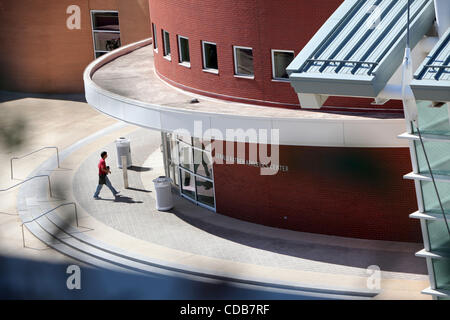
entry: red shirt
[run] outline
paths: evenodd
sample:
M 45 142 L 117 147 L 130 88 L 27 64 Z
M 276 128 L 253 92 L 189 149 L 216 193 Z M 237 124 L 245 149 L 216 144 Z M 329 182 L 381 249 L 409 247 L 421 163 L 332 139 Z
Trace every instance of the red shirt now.
M 99 175 L 105 175 L 105 173 L 102 169 L 106 170 L 106 163 L 104 159 L 101 159 L 99 162 L 98 166 L 99 170 Z

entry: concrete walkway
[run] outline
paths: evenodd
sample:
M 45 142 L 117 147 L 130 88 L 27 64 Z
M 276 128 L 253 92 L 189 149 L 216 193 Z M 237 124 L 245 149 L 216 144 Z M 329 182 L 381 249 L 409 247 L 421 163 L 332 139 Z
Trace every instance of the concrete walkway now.
M 132 142 L 134 164 L 129 173 L 130 188 L 122 191 L 122 197 L 115 200 L 110 191 L 105 187 L 102 192 L 103 200 L 97 201 L 92 200 L 93 187 L 97 184 L 96 167 L 100 151 L 93 154 L 85 160 L 75 174 L 73 184 L 74 195 L 77 201 L 91 215 L 103 223 L 131 236 L 167 247 L 194 254 L 232 261 L 274 267 L 365 276 L 368 265 L 379 265 L 385 277 L 422 278 L 416 274 L 426 274 L 426 266 L 422 259 L 414 257 L 414 253 L 422 248 L 420 244 L 414 244 L 374 241 L 355 240 L 301 233 L 258 225 L 220 215 L 193 204 L 179 196 L 175 189 L 177 206 L 169 212 L 158 212 L 155 208 L 154 189 L 151 182 L 154 178 L 164 174 L 163 161 L 160 149 L 160 133 L 142 129 L 127 136 Z M 116 155 L 114 143 L 103 148 L 111 155 L 108 159 L 114 171 L 111 180 L 116 187 L 122 187 L 122 172 L 116 168 Z
M 39 95 L 4 92 L 0 92 L 0 122 L 2 126 L 9 126 L 14 125 L 16 119 L 21 119 L 26 125 L 21 132 L 25 143 L 12 151 L 2 147 L 0 151 L 0 189 L 7 188 L 22 181 L 37 167 L 47 159 L 55 156 L 55 150 L 51 149 L 42 151 L 24 159 L 14 161 L 14 181 L 10 176 L 10 157 L 21 156 L 45 146 L 57 146 L 61 150 L 75 143 L 81 139 L 101 129 L 118 122 L 93 110 L 84 101 L 83 95 Z M 17 199 L 19 187 L 6 192 L 0 193 L 0 255 L 7 257 L 11 256 L 15 257 L 47 262 L 72 264 L 74 260 L 48 248 L 25 229 L 25 236 L 27 248 L 23 248 L 21 230 L 20 226 L 22 222 L 18 216 Z M 68 172 L 70 168 L 60 168 L 58 172 Z
M 50 172 L 55 195 L 51 202 L 40 202 L 31 195 L 23 199 L 17 199 L 18 189 L 1 194 L 0 235 L 0 250 L 2 255 L 18 256 L 32 259 L 73 264 L 73 260 L 47 248 L 30 234 L 26 233 L 27 248 L 22 248 L 22 241 L 16 201 L 44 208 L 75 200 L 79 204 L 80 232 L 110 245 L 166 263 L 200 271 L 206 273 L 224 274 L 234 277 L 262 280 L 273 283 L 298 284 L 313 287 L 332 287 L 356 290 L 367 290 L 367 278 L 366 267 L 372 264 L 379 265 L 382 271 L 381 292 L 376 299 L 430 299 L 419 292 L 429 285 L 422 259 L 414 258 L 414 253 L 421 245 L 349 239 L 294 232 L 261 226 L 226 217 L 201 208 L 177 196 L 175 209 L 167 213 L 159 212 L 154 209 L 154 192 L 151 180 L 163 171 L 161 154 L 159 150 L 160 134 L 131 126 L 117 126 L 90 140 L 81 140 L 118 122 L 95 112 L 83 102 L 50 99 L 46 97 L 30 98 L 14 95 L 4 98 L 1 107 L 2 115 L 23 115 L 29 124 L 27 144 L 17 151 L 0 153 L 1 162 L 8 165 L 10 157 L 27 153 L 43 146 L 55 145 L 66 151 L 75 145 L 61 164 L 61 168 Z M 112 182 L 125 196 L 119 201 L 113 201 L 106 187 L 101 194 L 106 200 L 95 201 L 91 198 L 96 186 L 96 164 L 101 150 L 110 151 L 109 165 L 113 168 Z M 125 190 L 121 186 L 121 172 L 115 168 L 115 153 L 112 141 L 121 136 L 128 136 L 132 141 L 134 170 L 129 171 L 131 189 Z M 15 163 L 15 181 L 9 178 L 9 166 L 2 166 L 1 177 L 1 187 L 7 187 L 23 180 L 46 160 L 55 156 L 50 149 Z M 64 219 L 72 219 L 73 211 L 66 209 L 57 212 Z M 45 180 L 35 186 L 45 190 Z
M 67 191 L 63 196 L 72 196 L 83 209 L 80 224 L 94 230 L 86 231 L 89 236 L 133 253 L 155 258 L 170 264 L 182 265 L 206 272 L 218 272 L 232 276 L 247 277 L 283 282 L 293 282 L 313 286 L 333 286 L 357 290 L 367 289 L 367 266 L 378 265 L 382 271 L 382 290 L 378 298 L 411 299 L 428 299 L 419 293 L 428 283 L 424 261 L 413 254 L 420 249 L 421 244 L 414 244 L 351 239 L 295 232 L 262 226 L 230 218 L 199 207 L 180 197 L 174 191 L 176 206 L 171 212 L 158 212 L 155 208 L 154 190 L 151 180 L 163 173 L 162 158 L 160 149 L 160 133 L 142 129 L 126 129 L 107 135 L 70 155 L 64 163 L 73 170 L 64 175 L 54 174 L 54 180 L 60 180 L 62 188 Z M 108 163 L 113 170 L 111 180 L 114 186 L 122 191 L 122 197 L 115 201 L 107 187 L 101 192 L 102 200 L 93 200 L 92 196 L 97 182 L 96 166 L 101 150 L 106 150 L 109 154 Z M 129 172 L 130 188 L 126 190 L 122 189 L 121 171 L 116 168 L 115 147 L 111 142 L 120 135 L 129 137 L 132 141 L 133 167 Z

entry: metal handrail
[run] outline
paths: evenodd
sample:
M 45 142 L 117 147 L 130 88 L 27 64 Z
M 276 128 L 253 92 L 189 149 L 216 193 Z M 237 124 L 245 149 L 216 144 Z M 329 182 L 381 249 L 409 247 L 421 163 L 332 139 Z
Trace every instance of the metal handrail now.
M 370 69 L 368 73 L 369 75 L 373 75 L 373 69 L 379 65 L 379 63 L 377 62 L 363 61 L 345 60 L 323 59 L 309 59 L 308 58 L 307 63 L 311 64 L 316 63 L 323 63 L 323 64 L 320 71 L 321 72 L 330 64 L 334 64 L 329 66 L 332 67 L 336 67 L 335 73 L 338 73 L 343 66 L 343 64 L 350 64 L 354 65 L 353 67 L 352 74 L 354 74 L 359 66 L 367 65 L 371 68 Z
M 10 159 L 11 175 L 11 180 L 13 180 L 13 160 L 19 160 L 29 156 L 33 154 L 41 151 L 47 149 L 56 149 L 56 153 L 57 157 L 58 168 L 60 168 L 59 151 L 58 147 L 48 146 L 50 147 L 44 147 L 42 148 L 25 155 L 20 157 L 14 157 Z
M 36 179 L 34 178 L 47 177 L 48 179 L 48 184 L 50 197 L 53 197 L 52 194 L 51 184 L 50 177 L 49 175 L 36 175 L 38 176 L 34 176 L 23 181 L 5 189 L 0 189 L 0 192 L 3 192 L 8 191 L 31 180 Z
M 21 224 L 22 234 L 23 242 L 23 246 L 25 249 L 25 242 L 24 229 L 24 225 L 35 221 L 40 218 L 64 206 L 70 205 L 74 205 L 75 212 L 75 216 L 76 222 L 77 227 L 79 227 L 78 216 L 76 203 L 75 202 L 72 202 L 68 203 L 62 204 L 54 208 L 43 213 L 37 217 L 33 218 L 32 220 L 26 221 Z
M 423 67 L 430 68 L 446 69 L 450 68 L 450 65 L 426 65 Z
M 376 62 L 363 61 L 349 60 L 343 60 L 325 59 L 308 59 L 307 62 L 316 62 L 333 63 L 337 63 L 341 64 L 341 63 L 360 64 L 364 64 L 377 65 L 380 63 Z

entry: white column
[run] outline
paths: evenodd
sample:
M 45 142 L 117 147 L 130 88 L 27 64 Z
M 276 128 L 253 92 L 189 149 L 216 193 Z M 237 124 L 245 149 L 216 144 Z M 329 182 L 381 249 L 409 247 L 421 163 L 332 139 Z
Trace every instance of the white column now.
M 439 37 L 442 37 L 447 30 L 450 26 L 450 1 L 448 0 L 434 0 L 436 13 L 436 17 L 438 29 Z
M 127 156 L 122 156 L 121 159 L 122 165 L 123 177 L 124 183 L 124 187 L 126 190 L 129 186 L 128 181 L 127 164 Z

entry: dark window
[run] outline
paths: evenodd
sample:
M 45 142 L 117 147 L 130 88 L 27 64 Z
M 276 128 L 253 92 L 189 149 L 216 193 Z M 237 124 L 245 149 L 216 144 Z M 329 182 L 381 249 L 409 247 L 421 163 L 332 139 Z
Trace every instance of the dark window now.
M 294 57 L 294 52 L 292 51 L 277 51 L 273 50 L 272 52 L 273 74 L 273 78 L 276 79 L 288 79 L 288 75 L 286 71 L 286 69 L 291 62 L 293 61 Z
M 104 55 L 105 54 L 107 53 L 105 52 L 96 52 L 95 56 L 97 57 L 95 58 L 98 58 Z
M 153 40 L 153 42 L 154 49 L 157 49 L 158 47 L 157 38 L 157 34 L 156 25 L 152 23 Z
M 203 179 L 199 177 L 195 177 L 196 183 L 197 201 L 210 207 L 214 207 L 215 206 L 214 187 L 213 183 L 210 181 Z
M 180 63 L 190 63 L 189 42 L 188 38 L 180 36 L 179 37 L 179 43 Z
M 116 12 L 95 12 L 95 10 L 92 14 L 93 29 L 96 30 L 105 31 L 119 31 L 119 20 L 118 13 Z
M 253 57 L 253 52 L 251 48 L 238 47 L 234 47 L 235 69 L 235 75 L 253 76 L 254 74 Z
M 181 192 L 185 195 L 194 200 L 196 200 L 196 191 L 195 176 L 188 172 L 184 170 L 180 170 L 181 172 L 181 182 L 180 180 L 181 188 Z
M 170 41 L 170 36 L 168 32 L 164 30 L 163 31 L 164 50 L 164 56 L 169 56 L 169 58 L 171 54 Z
M 216 44 L 207 42 L 203 42 L 203 48 L 204 68 L 207 69 L 213 69 L 218 70 L 217 48 Z

